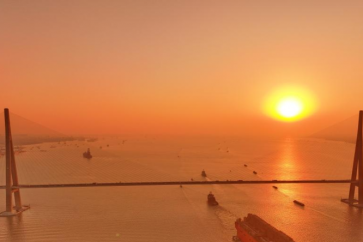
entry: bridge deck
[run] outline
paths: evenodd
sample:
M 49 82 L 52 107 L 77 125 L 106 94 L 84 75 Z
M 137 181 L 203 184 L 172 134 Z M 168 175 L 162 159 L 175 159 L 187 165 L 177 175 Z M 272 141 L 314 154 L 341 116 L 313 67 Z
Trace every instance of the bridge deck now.
M 23 185 L 13 186 L 13 188 L 54 188 L 77 187 L 91 187 L 114 186 L 148 186 L 171 185 L 207 185 L 218 184 L 222 185 L 231 184 L 280 184 L 303 183 L 358 183 L 357 181 L 349 180 L 231 180 L 221 181 L 215 180 L 217 181 L 179 181 L 157 182 L 127 182 L 105 183 L 85 183 L 63 184 L 43 184 Z M 0 189 L 5 189 L 7 186 L 0 186 Z

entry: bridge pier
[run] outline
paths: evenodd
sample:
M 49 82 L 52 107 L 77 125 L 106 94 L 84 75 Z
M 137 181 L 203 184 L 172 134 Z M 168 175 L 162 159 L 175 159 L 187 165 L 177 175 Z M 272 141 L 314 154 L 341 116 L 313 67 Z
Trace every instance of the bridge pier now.
M 12 137 L 11 133 L 10 120 L 9 110 L 4 108 L 5 126 L 5 130 L 6 152 L 6 210 L 0 213 L 0 217 L 5 217 L 14 216 L 30 208 L 29 206 L 22 206 L 20 192 L 19 188 L 15 188 L 12 186 L 18 186 L 18 179 L 14 153 Z M 13 192 L 14 194 L 15 205 L 13 208 L 12 197 Z
M 357 136 L 355 151 L 355 153 L 353 163 L 353 167 L 351 179 L 353 181 L 357 181 L 357 183 L 351 183 L 350 186 L 349 197 L 346 199 L 341 199 L 341 201 L 355 207 L 359 208 L 363 208 L 363 144 L 362 139 L 363 139 L 362 135 L 363 121 L 363 112 L 362 109 L 359 113 L 358 129 Z M 358 199 L 356 199 L 355 195 L 356 187 L 358 191 Z

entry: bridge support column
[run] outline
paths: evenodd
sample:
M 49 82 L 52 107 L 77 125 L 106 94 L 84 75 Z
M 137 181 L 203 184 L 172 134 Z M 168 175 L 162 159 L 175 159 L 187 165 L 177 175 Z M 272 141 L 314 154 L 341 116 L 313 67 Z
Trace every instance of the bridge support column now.
M 4 109 L 5 123 L 5 130 L 6 152 L 6 209 L 4 212 L 0 213 L 0 217 L 14 216 L 30 208 L 27 206 L 22 206 L 20 192 L 18 188 L 14 188 L 13 186 L 19 186 L 18 181 L 16 165 L 12 139 L 10 123 L 10 117 L 8 109 Z M 14 194 L 15 205 L 13 208 L 12 197 L 13 192 Z
M 346 199 L 341 199 L 341 201 L 346 203 L 352 206 L 360 208 L 363 208 L 363 144 L 362 139 L 363 139 L 362 135 L 363 121 L 363 111 L 360 111 L 359 114 L 358 129 L 357 136 L 353 166 L 351 181 L 358 181 L 355 183 L 351 183 L 350 186 L 349 197 Z M 356 200 L 355 193 L 356 189 L 358 190 L 358 195 Z

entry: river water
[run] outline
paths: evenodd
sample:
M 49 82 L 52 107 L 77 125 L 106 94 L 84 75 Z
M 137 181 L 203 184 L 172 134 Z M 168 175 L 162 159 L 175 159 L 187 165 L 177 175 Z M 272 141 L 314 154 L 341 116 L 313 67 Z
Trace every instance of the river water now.
M 18 216 L 10 218 L 0 217 L 0 241 L 113 241 L 198 242 L 205 241 L 228 242 L 235 233 L 234 222 L 238 217 L 243 217 L 250 213 L 256 214 L 297 241 L 319 242 L 324 241 L 346 242 L 363 241 L 363 211 L 341 203 L 339 199 L 348 197 L 349 184 L 280 184 L 277 191 L 270 185 L 207 185 L 161 186 L 21 189 L 23 204 L 30 204 L 31 208 Z M 306 139 L 247 140 L 237 137 L 182 137 L 154 137 L 150 136 L 134 137 L 114 137 L 101 137 L 95 142 L 76 141 L 23 146 L 23 152 L 16 155 L 20 184 L 29 184 L 151 181 L 220 180 L 309 179 L 350 179 L 355 144 L 342 142 Z M 207 195 L 212 190 L 221 206 L 209 207 L 206 202 Z M 5 158 L 0 156 L 0 184 L 5 185 Z M 0 211 L 5 210 L 5 190 L 0 190 Z M 94 157 L 90 160 L 84 159 L 82 154 L 89 147 Z M 298 200 L 306 204 L 304 208 L 295 205 L 292 200 Z M 203 178 L 200 174 L 204 168 L 209 177 Z

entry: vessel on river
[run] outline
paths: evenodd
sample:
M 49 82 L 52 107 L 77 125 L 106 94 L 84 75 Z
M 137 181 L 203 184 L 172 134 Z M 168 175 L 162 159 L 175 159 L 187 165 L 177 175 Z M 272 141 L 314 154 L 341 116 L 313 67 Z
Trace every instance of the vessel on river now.
M 216 201 L 216 200 L 214 195 L 210 192 L 208 195 L 207 199 L 208 205 L 212 206 L 216 206 L 220 204 Z
M 93 158 L 92 157 L 91 152 L 90 154 L 90 150 L 89 147 L 87 151 L 83 153 L 83 157 L 89 159 Z
M 204 169 L 201 173 L 201 176 L 206 177 L 207 177 L 207 175 Z
M 237 219 L 235 223 L 235 227 L 237 231 L 237 235 L 233 237 L 233 241 L 238 242 L 294 242 L 294 240 L 290 237 L 281 231 L 277 229 L 256 215 L 252 214 L 248 214 L 242 221 L 241 218 Z

